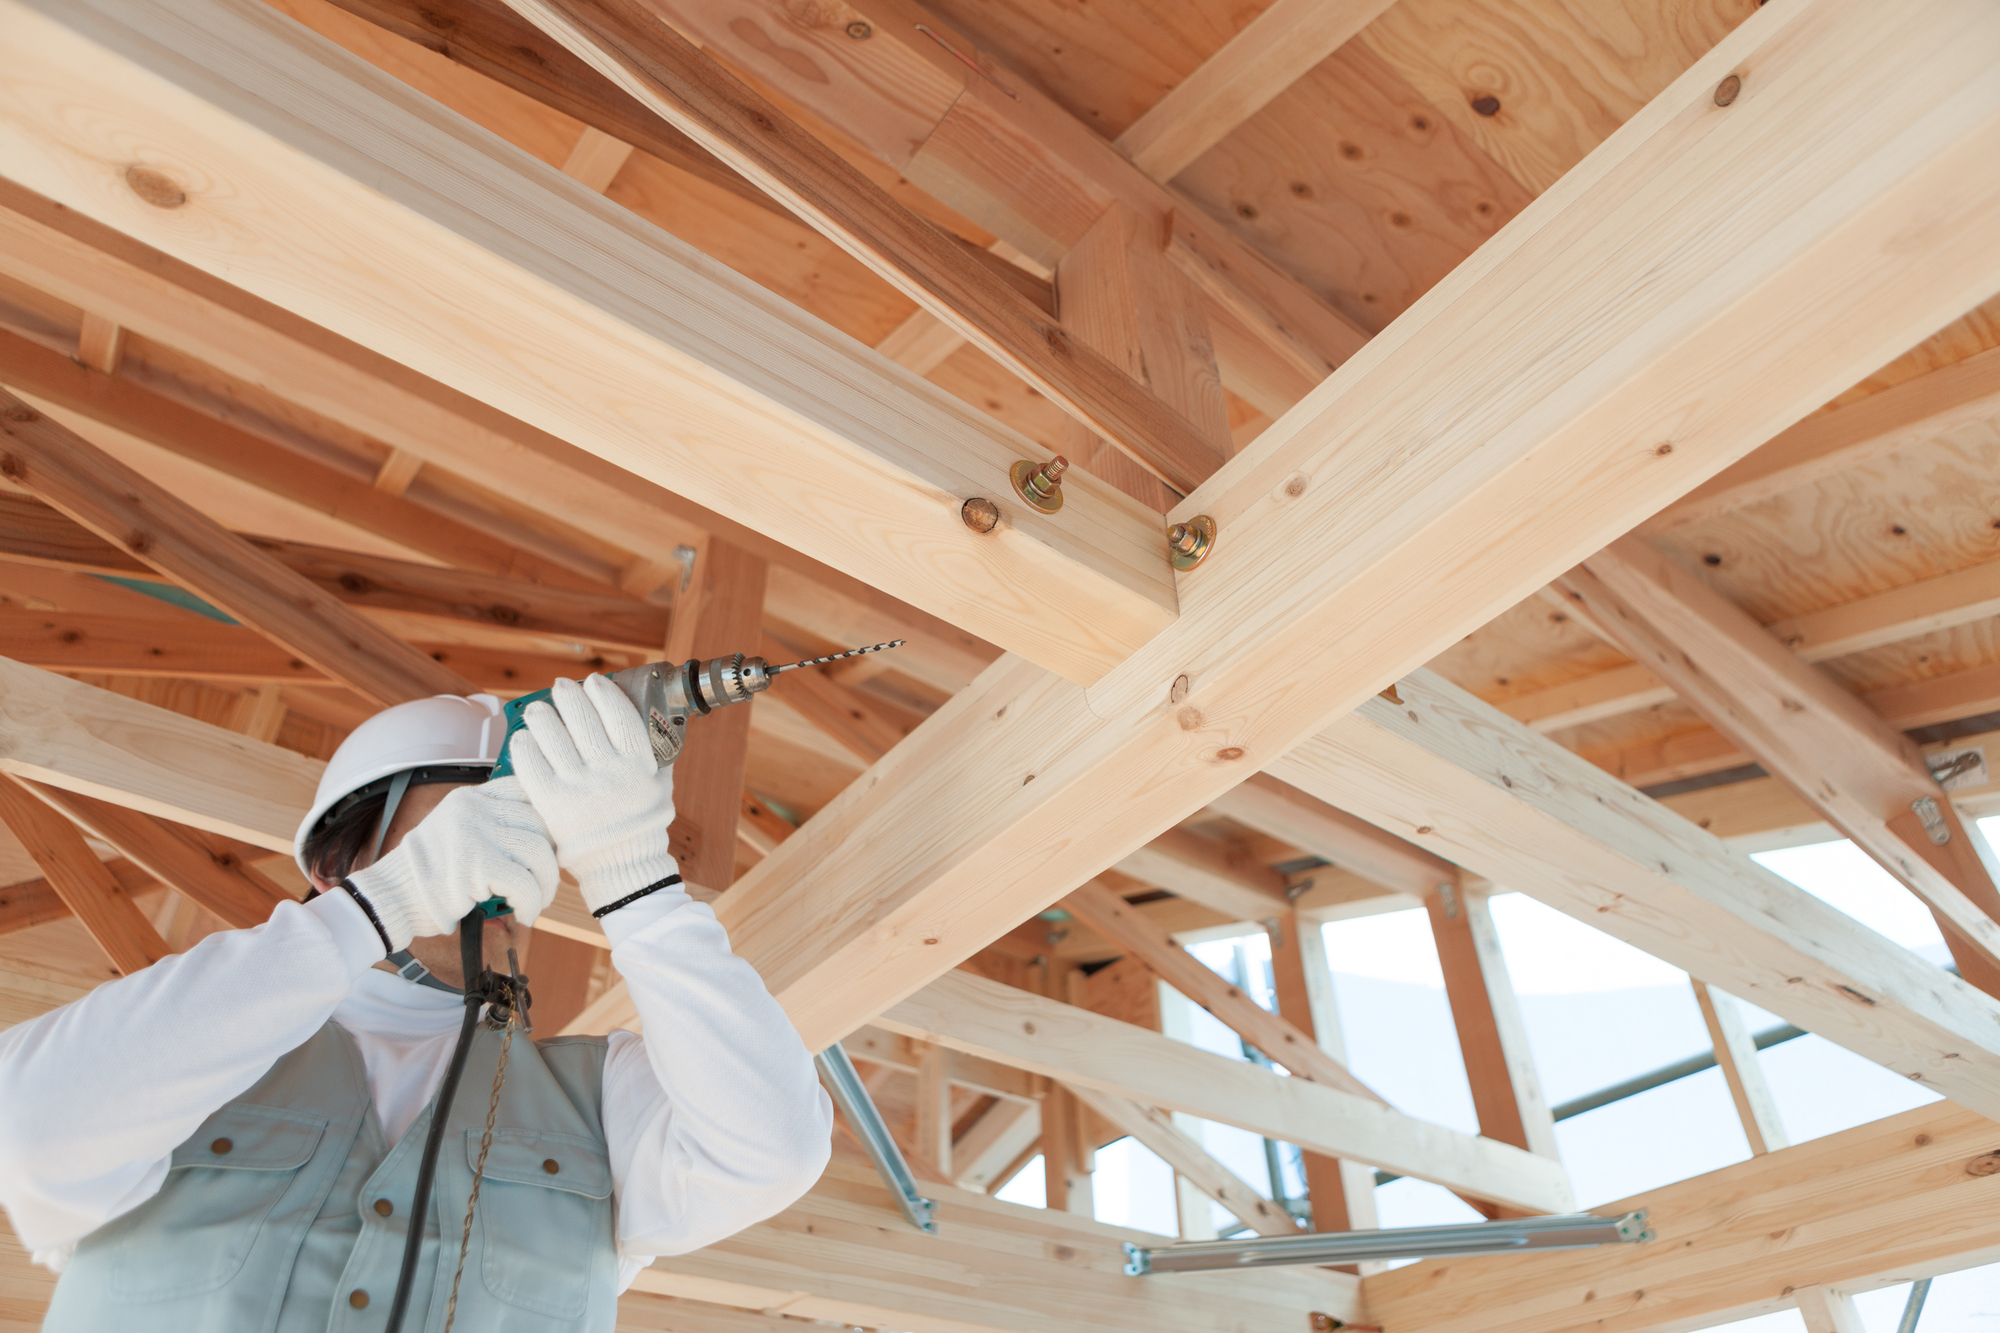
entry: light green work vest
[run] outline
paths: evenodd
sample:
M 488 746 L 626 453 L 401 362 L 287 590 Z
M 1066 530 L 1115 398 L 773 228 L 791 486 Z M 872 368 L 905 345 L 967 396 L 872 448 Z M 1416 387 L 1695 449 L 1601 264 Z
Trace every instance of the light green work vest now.
M 174 1151 L 166 1181 L 153 1199 L 86 1236 L 59 1282 L 43 1328 L 46 1333 L 369 1333 L 383 1328 L 394 1293 L 419 1162 L 435 1108 L 434 1099 L 391 1150 L 371 1109 L 362 1058 L 351 1036 L 330 1021 Z M 612 1333 L 616 1322 L 617 1274 L 611 1179 L 600 1115 L 605 1039 L 577 1037 L 533 1043 L 516 1034 L 461 1281 L 455 1328 L 470 1333 Z M 438 1333 L 442 1328 L 501 1038 L 481 1027 L 472 1048 L 443 1141 L 405 1333 Z

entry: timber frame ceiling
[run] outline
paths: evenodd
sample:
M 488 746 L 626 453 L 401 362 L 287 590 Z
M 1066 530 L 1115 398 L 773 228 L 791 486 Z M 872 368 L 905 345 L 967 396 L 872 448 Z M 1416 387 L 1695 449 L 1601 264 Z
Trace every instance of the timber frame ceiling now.
M 2000 896 L 1972 817 L 1999 811 L 2000 271 L 2000 13 L 1984 0 L 1273 0 L 1092 0 L 0 0 L 0 707 L 0 1021 L 17 1022 L 300 893 L 288 846 L 323 759 L 374 708 L 438 691 L 520 693 L 595 669 L 740 651 L 781 659 L 901 636 L 908 648 L 806 673 L 690 732 L 674 849 L 814 1049 L 844 1038 L 941 1211 L 938 1238 L 903 1229 L 851 1145 L 798 1207 L 717 1247 L 657 1264 L 621 1305 L 621 1328 L 785 1331 L 813 1319 L 895 1329 L 1304 1329 L 1313 1315 L 1407 1332 L 1685 1329 L 1797 1304 L 1813 1329 L 1852 1329 L 1847 1293 L 2000 1255 Z M 1689 972 L 1753 1151 L 1751 1161 L 1652 1194 L 1654 1246 L 1366 1271 L 1123 1278 L 1117 1230 L 1091 1221 L 1091 1152 L 1129 1134 L 1175 1166 L 1188 1236 L 1221 1204 L 1257 1234 L 1373 1226 L 1376 1170 L 1442 1183 L 1492 1217 L 1567 1210 L 1573 1198 L 1485 902 L 1520 890 Z M 1455 1133 L 1399 1112 L 1346 1070 L 1320 923 L 1422 905 L 1435 933 L 1481 1133 Z M 1787 1147 L 1732 994 L 1944 1094 L 1947 1104 Z M 1958 975 L 1884 940 L 1748 860 L 1746 849 L 1849 836 L 1937 915 Z M 541 1022 L 594 1032 L 632 1017 L 595 925 L 571 894 L 546 918 L 533 955 Z M 1185 1132 L 1196 1116 L 1301 1147 L 1310 1200 L 1264 1199 Z M 1262 1010 L 1181 947 L 1248 922 L 1269 930 L 1278 1013 Z M 1193 1002 L 1293 1077 L 1176 1042 Z M 37 1320 L 49 1283 L 7 1241 L 5 1319 Z M 1059 513 L 1022 502 L 1009 467 L 1069 458 Z M 1049 1164 L 1046 1214 L 985 1198 L 1038 1153 Z M 1167 530 L 1205 515 L 1217 526 L 1212 556 L 1177 572 Z

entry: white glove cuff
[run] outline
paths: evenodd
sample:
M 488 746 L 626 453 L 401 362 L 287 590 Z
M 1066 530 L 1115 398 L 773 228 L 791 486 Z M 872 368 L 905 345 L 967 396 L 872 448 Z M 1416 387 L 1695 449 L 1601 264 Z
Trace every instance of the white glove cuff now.
M 662 828 L 628 840 L 619 846 L 588 858 L 575 868 L 580 893 L 593 913 L 679 872 L 677 863 L 669 850 L 669 837 L 666 828 Z
M 380 861 L 348 876 L 344 883 L 386 938 L 390 954 L 405 949 L 416 935 L 415 892 L 415 867 L 399 848 Z

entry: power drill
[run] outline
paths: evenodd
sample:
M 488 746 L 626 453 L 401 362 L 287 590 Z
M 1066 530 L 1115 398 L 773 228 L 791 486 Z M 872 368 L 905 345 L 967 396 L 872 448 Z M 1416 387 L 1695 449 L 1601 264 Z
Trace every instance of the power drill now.
M 612 672 L 608 678 L 629 698 L 646 722 L 657 764 L 664 768 L 674 763 L 683 747 L 686 726 L 691 716 L 706 715 L 717 708 L 746 701 L 769 688 L 774 678 L 784 673 L 902 646 L 907 641 L 901 639 L 774 667 L 762 657 L 748 657 L 740 653 L 704 661 L 694 658 L 681 665 L 659 661 Z M 512 774 L 510 741 L 524 726 L 525 709 L 533 702 L 549 700 L 552 691 L 546 689 L 518 697 L 503 706 L 507 727 L 502 753 L 491 774 L 495 778 Z M 489 917 L 511 910 L 496 897 L 479 907 Z

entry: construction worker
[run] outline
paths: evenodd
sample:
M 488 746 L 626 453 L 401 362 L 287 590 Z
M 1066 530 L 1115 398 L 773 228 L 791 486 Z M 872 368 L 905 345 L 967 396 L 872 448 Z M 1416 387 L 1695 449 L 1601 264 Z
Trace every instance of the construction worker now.
M 320 892 L 251 930 L 227 931 L 0 1035 L 0 1202 L 37 1262 L 62 1272 L 45 1330 L 229 1332 L 385 1328 L 433 1112 L 465 1011 L 456 923 L 494 896 L 513 908 L 484 925 L 486 964 L 501 972 L 568 869 L 607 936 L 645 1033 L 576 1038 L 479 1028 L 441 1138 L 404 1329 L 442 1330 L 455 1281 L 456 1327 L 478 1331 L 613 1330 L 617 1296 L 653 1258 L 703 1247 L 789 1205 L 816 1180 L 830 1152 L 831 1109 L 797 1033 L 706 906 L 688 898 L 667 848 L 673 770 L 657 768 L 641 718 L 614 685 L 598 677 L 560 684 L 511 743 L 516 776 L 485 782 L 504 737 L 498 700 L 441 696 L 391 708 L 360 726 L 333 755 L 297 841 L 298 860 Z

